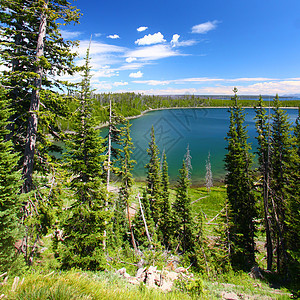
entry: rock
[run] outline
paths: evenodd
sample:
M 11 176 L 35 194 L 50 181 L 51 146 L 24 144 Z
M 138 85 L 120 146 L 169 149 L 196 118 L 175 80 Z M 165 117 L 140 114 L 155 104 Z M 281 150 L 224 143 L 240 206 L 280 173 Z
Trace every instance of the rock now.
M 250 277 L 254 278 L 255 279 L 262 279 L 264 278 L 260 271 L 260 268 L 257 266 L 253 266 L 255 267 L 252 267 L 250 274 L 249 272 Z
M 157 266 L 153 267 L 154 266 L 150 266 L 147 272 L 148 275 L 150 273 L 151 274 L 156 272 L 157 270 Z
M 169 281 L 163 280 L 163 282 L 161 286 L 160 287 L 161 290 L 165 292 L 169 292 L 171 291 L 173 286 L 173 282 L 171 281 Z
M 139 285 L 141 281 L 137 279 L 134 277 L 130 277 L 129 279 L 128 277 L 128 282 L 135 285 Z
M 182 267 L 178 267 L 180 268 L 176 268 L 175 271 L 177 273 L 187 273 L 187 269 L 186 269 Z
M 146 282 L 146 284 L 148 287 L 155 288 L 157 287 L 155 283 L 154 276 L 155 275 L 151 273 L 147 273 Z
M 116 273 L 121 275 L 122 276 L 127 279 L 131 277 L 126 271 L 126 270 L 125 266 L 124 268 L 122 268 L 116 271 Z
M 145 272 L 146 268 L 139 268 L 137 272 L 135 277 L 138 278 L 142 278 L 140 279 L 144 278 L 143 279 L 142 281 L 143 281 L 146 275 Z
M 239 299 L 238 295 L 234 294 L 236 293 L 223 291 L 221 295 L 222 297 L 222 299 L 231 300 L 239 300 Z
M 122 274 L 126 273 L 126 268 L 124 267 L 116 271 L 117 274 L 124 275 Z
M 173 281 L 177 279 L 179 274 L 173 271 L 171 271 L 167 273 L 166 276 L 166 280 L 171 281 Z

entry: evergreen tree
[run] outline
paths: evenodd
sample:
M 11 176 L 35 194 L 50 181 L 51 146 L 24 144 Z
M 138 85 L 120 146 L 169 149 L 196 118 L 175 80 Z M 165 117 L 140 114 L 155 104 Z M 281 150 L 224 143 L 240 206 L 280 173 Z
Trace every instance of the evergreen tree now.
M 160 218 L 161 186 L 161 177 L 160 166 L 159 151 L 155 141 L 154 129 L 152 125 L 151 132 L 151 140 L 149 144 L 149 149 L 148 147 L 147 152 L 150 158 L 149 163 L 145 166 L 147 170 L 147 175 L 146 184 L 147 182 L 146 191 L 150 204 L 151 213 L 154 222 L 156 226 Z
M 0 89 L 0 250 L 1 254 L 0 259 L 0 268 L 2 272 L 10 269 L 16 257 L 14 244 L 20 236 L 19 214 L 21 205 L 21 200 L 19 195 L 20 179 L 20 172 L 18 172 L 17 165 L 18 156 L 14 153 L 11 141 L 5 141 L 5 137 L 7 133 L 7 120 L 11 113 L 8 109 L 8 102 L 6 99 L 6 95 L 2 87 Z
M 256 122 L 255 124 L 258 136 L 256 138 L 258 141 L 258 146 L 257 150 L 259 166 L 259 170 L 262 177 L 262 182 L 261 186 L 262 190 L 263 205 L 264 211 L 264 220 L 266 236 L 267 260 L 267 270 L 271 271 L 272 267 L 273 259 L 273 254 L 272 237 L 270 219 L 271 221 L 271 214 L 269 186 L 270 178 L 270 146 L 271 148 L 270 125 L 268 119 L 269 118 L 263 105 L 263 100 L 261 96 L 260 96 L 258 104 L 255 108 L 256 116 L 255 115 Z
M 191 203 L 190 197 L 188 195 L 188 190 L 190 183 L 188 176 L 188 172 L 185 160 L 183 160 L 182 168 L 179 171 L 180 174 L 177 182 L 176 191 L 176 198 L 173 204 L 174 223 L 175 233 L 175 237 L 179 245 L 179 249 L 183 252 L 189 251 L 193 251 L 194 247 L 193 230 L 194 225 L 192 216 Z
M 213 180 L 211 168 L 210 158 L 210 154 L 209 152 L 208 157 L 206 161 L 206 177 L 205 175 L 206 183 L 206 187 L 208 192 L 210 192 L 210 190 L 213 185 Z
M 287 201 L 287 210 L 286 219 L 287 233 L 286 237 L 287 243 L 288 260 L 288 264 L 290 280 L 295 283 L 298 288 L 297 294 L 299 294 L 300 281 L 299 277 L 300 271 L 300 107 L 299 109 L 299 114 L 296 120 L 294 130 L 295 141 L 294 142 L 294 147 L 291 160 L 292 164 L 290 167 L 291 177 L 290 175 L 288 191 L 289 193 L 289 198 Z
M 184 158 L 188 172 L 188 178 L 191 182 L 192 165 L 191 161 L 192 157 L 190 153 L 189 144 L 188 144 Z
M 107 160 L 105 165 L 106 175 L 107 188 L 109 192 L 109 187 L 110 183 L 111 173 L 118 175 L 119 169 L 113 162 L 119 160 L 121 151 L 120 148 L 122 141 L 122 130 L 119 125 L 124 125 L 125 121 L 124 117 L 117 113 L 115 109 L 112 106 L 112 100 L 110 96 L 109 101 L 109 108 L 108 112 L 109 116 L 108 121 L 108 133 L 106 137 L 106 141 L 105 145 L 107 149 Z
M 4 84 L 8 90 L 8 98 L 11 99 L 10 106 L 14 112 L 10 117 L 8 127 L 9 131 L 6 135 L 6 140 L 12 140 L 16 149 L 23 153 L 19 161 L 23 168 L 23 180 L 22 192 L 27 195 L 23 202 L 21 221 L 26 228 L 22 246 L 27 264 L 31 263 L 41 234 L 46 234 L 51 221 L 50 214 L 52 204 L 47 194 L 52 192 L 45 193 L 44 190 L 50 185 L 44 172 L 50 173 L 53 169 L 51 161 L 46 153 L 51 147 L 52 142 L 45 137 L 50 134 L 54 137 L 58 136 L 57 116 L 63 115 L 65 98 L 56 94 L 50 90 L 61 86 L 55 76 L 65 73 L 73 73 L 75 69 L 73 62 L 75 55 L 70 49 L 76 43 L 64 40 L 60 32 L 60 25 L 64 23 L 77 22 L 79 16 L 78 11 L 65 0 L 30 1 L 12 0 L 3 0 L 0 4 L 0 16 L 3 26 L 1 27 L 0 54 L 1 60 L 8 69 L 3 72 Z M 39 171 L 38 177 L 33 176 Z
M 229 217 L 231 214 L 231 209 L 230 204 L 226 198 L 223 208 L 220 213 L 220 221 L 218 225 L 215 229 L 215 232 L 217 237 L 215 241 L 214 246 L 211 253 L 215 266 L 215 271 L 218 273 L 228 272 L 231 268 L 230 257 L 231 259 L 231 246 L 230 233 L 230 229 L 233 225 Z
M 1 2 L 1 22 L 6 25 L 1 28 L 1 43 L 3 47 L 1 47 L 0 54 L 4 64 L 10 70 L 4 72 L 5 83 L 9 88 L 10 97 L 12 100 L 12 106 L 15 112 L 11 119 L 15 121 L 8 128 L 12 131 L 8 136 L 13 138 L 14 142 L 19 145 L 24 149 L 23 160 L 23 172 L 24 182 L 23 191 L 26 193 L 33 189 L 33 184 L 32 179 L 34 168 L 34 158 L 36 150 L 36 145 L 39 133 L 38 126 L 40 106 L 43 111 L 51 110 L 55 111 L 56 104 L 50 101 L 41 105 L 41 92 L 43 88 L 50 89 L 58 86 L 58 81 L 54 81 L 54 75 L 59 75 L 66 72 L 73 73 L 73 59 L 75 55 L 69 50 L 74 42 L 66 41 L 62 39 L 60 32 L 60 26 L 63 22 L 56 22 L 59 18 L 65 23 L 69 23 L 73 21 L 77 22 L 79 17 L 78 11 L 66 0 L 28 1 L 13 0 L 9 2 L 5 0 Z M 45 104 L 52 104 L 47 108 Z
M 229 218 L 230 220 L 229 236 L 231 245 L 230 258 L 233 266 L 239 268 L 248 269 L 252 267 L 255 261 L 255 244 L 254 240 L 255 232 L 255 224 L 254 219 L 256 216 L 255 199 L 253 191 L 253 184 L 251 167 L 252 163 L 252 156 L 249 152 L 250 146 L 247 142 L 247 132 L 244 123 L 245 115 L 244 111 L 237 103 L 238 98 L 235 92 L 233 99 L 235 103 L 230 109 L 230 125 L 226 140 L 228 141 L 227 152 L 225 159 L 225 167 L 227 171 L 225 182 L 227 186 L 227 196 L 231 209 Z
M 135 161 L 131 159 L 132 152 L 133 148 L 133 144 L 130 135 L 130 127 L 131 125 L 127 119 L 124 129 L 122 127 L 122 141 L 123 147 L 122 154 L 120 160 L 120 170 L 119 174 L 121 179 L 121 185 L 119 191 L 119 197 L 116 204 L 116 210 L 115 214 L 116 224 L 121 235 L 121 239 L 124 241 L 128 240 L 127 232 L 129 228 L 131 236 L 131 241 L 134 248 L 136 247 L 133 233 L 132 229 L 130 216 L 129 209 L 129 198 L 131 190 L 134 180 L 131 172 L 132 172 Z
M 63 225 L 65 237 L 63 242 L 64 246 L 61 260 L 63 268 L 78 267 L 84 269 L 98 270 L 102 268 L 103 252 L 102 247 L 104 230 L 107 218 L 107 213 L 104 209 L 106 200 L 106 190 L 102 178 L 102 166 L 106 156 L 101 155 L 104 151 L 103 140 L 100 136 L 98 131 L 94 128 L 96 124 L 92 118 L 91 103 L 89 52 L 88 48 L 83 77 L 81 84 L 81 97 L 80 108 L 77 112 L 75 122 L 75 133 L 70 136 L 70 140 L 67 142 L 68 148 L 67 157 L 69 170 L 72 174 L 71 187 L 74 192 L 74 201 L 67 213 L 68 215 Z
M 162 168 L 162 188 L 161 211 L 161 218 L 159 224 L 159 239 L 163 241 L 162 242 L 166 249 L 170 248 L 170 247 L 172 243 L 173 231 L 171 210 L 171 206 L 169 198 L 169 182 L 168 167 L 167 160 L 165 152 L 163 153 Z
M 270 184 L 272 207 L 272 227 L 274 235 L 274 248 L 277 248 L 275 253 L 276 257 L 277 271 L 282 274 L 287 274 L 287 266 L 288 260 L 286 240 L 287 228 L 286 224 L 287 202 L 290 196 L 288 189 L 290 185 L 290 181 L 293 162 L 292 160 L 293 156 L 293 142 L 291 129 L 291 125 L 288 121 L 287 113 L 281 109 L 278 94 L 274 100 L 273 116 L 272 117 L 273 121 L 271 130 L 272 136 L 272 153 L 271 160 L 272 164 L 270 178 L 271 176 Z

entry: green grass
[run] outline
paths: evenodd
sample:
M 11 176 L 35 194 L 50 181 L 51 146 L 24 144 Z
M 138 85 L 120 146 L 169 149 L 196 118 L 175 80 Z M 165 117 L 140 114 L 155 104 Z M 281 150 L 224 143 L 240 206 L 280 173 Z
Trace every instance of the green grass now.
M 191 294 L 198 282 L 197 279 L 193 285 L 189 284 L 182 288 L 182 284 L 176 286 L 172 292 L 163 292 L 155 289 L 147 288 L 144 284 L 136 285 L 132 285 L 117 275 L 109 272 L 102 272 L 98 273 L 75 271 L 71 271 L 60 274 L 58 273 L 48 274 L 40 274 L 36 273 L 25 276 L 23 283 L 19 283 L 15 291 L 12 291 L 12 281 L 1 287 L 0 288 L 0 293 L 5 295 L 5 299 L 48 300 L 91 299 L 127 299 L 131 300 L 148 299 L 184 299 L 220 299 L 223 292 L 232 292 L 244 299 L 290 299 L 290 295 L 288 291 L 283 289 L 279 290 L 270 288 L 267 283 L 250 278 L 247 274 L 242 272 L 236 273 L 232 272 L 225 275 L 216 281 L 205 279 L 199 279 L 201 290 L 203 286 L 203 293 L 195 295 Z M 181 289 L 177 288 L 181 285 Z
M 116 275 L 111 273 L 87 273 L 71 271 L 61 274 L 53 274 L 49 275 L 33 274 L 26 277 L 23 283 L 18 285 L 17 291 L 11 291 L 11 285 L 9 284 L 1 288 L 1 294 L 6 295 L 5 299 L 32 300 L 52 300 L 89 299 L 107 299 L 111 300 L 116 299 L 130 299 L 134 300 L 147 299 L 192 299 L 186 294 L 182 293 L 179 291 L 166 293 L 153 289 L 147 289 L 144 285 L 136 286 L 130 284 Z

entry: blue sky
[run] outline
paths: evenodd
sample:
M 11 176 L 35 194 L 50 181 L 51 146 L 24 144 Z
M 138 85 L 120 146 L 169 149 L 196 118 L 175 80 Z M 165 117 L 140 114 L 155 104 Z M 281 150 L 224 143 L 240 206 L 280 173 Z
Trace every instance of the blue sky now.
M 300 94 L 300 0 L 212 0 L 208 1 L 190 0 L 114 1 L 78 0 L 73 3 L 80 9 L 83 15 L 78 25 L 63 27 L 63 37 L 71 39 L 76 39 L 80 41 L 78 65 L 82 62 L 92 34 L 91 54 L 92 74 L 92 84 L 97 92 L 138 92 L 146 94 L 232 94 L 233 87 L 238 87 L 240 94 Z M 75 81 L 80 78 L 74 77 L 68 79 Z

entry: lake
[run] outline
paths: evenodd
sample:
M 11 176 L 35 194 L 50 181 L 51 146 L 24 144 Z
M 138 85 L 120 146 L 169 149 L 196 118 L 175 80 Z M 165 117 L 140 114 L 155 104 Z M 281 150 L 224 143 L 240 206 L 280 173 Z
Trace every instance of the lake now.
M 227 108 L 201 108 L 199 109 L 172 109 L 152 111 L 147 113 L 142 117 L 130 120 L 132 124 L 131 129 L 131 134 L 135 149 L 132 157 L 137 161 L 133 173 L 134 177 L 138 180 L 145 179 L 146 173 L 145 166 L 149 160 L 146 150 L 150 141 L 150 133 L 152 125 L 154 126 L 156 141 L 161 153 L 165 150 L 169 167 L 169 174 L 172 181 L 177 180 L 178 170 L 182 165 L 182 161 L 188 144 L 192 158 L 192 180 L 194 184 L 203 183 L 205 180 L 205 165 L 209 152 L 212 167 L 213 179 L 216 181 L 222 181 L 225 175 L 224 164 L 224 157 L 226 153 L 226 148 L 227 143 L 224 138 L 226 137 L 229 125 L 229 113 Z M 254 117 L 255 115 L 254 109 L 250 108 L 245 108 L 246 114 L 245 123 L 248 127 L 249 142 L 252 144 L 252 151 L 255 151 L 257 143 L 255 138 L 256 134 Z M 291 122 L 295 122 L 298 115 L 298 109 L 287 109 Z

